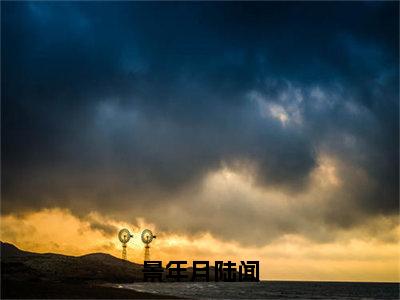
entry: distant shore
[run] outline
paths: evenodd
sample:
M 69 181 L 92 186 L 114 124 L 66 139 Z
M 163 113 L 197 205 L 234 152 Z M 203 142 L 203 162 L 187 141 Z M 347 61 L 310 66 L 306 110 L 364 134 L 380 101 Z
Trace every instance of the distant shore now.
M 128 289 L 108 287 L 87 283 L 83 284 L 73 283 L 68 284 L 64 283 L 46 282 L 40 281 L 36 282 L 24 281 L 2 281 L 1 294 L 1 299 L 178 299 L 177 297 L 140 292 Z
M 104 285 L 104 283 L 128 283 L 137 282 L 143 279 L 142 265 L 123 260 L 104 253 L 93 253 L 77 257 L 51 253 L 42 254 L 24 251 L 11 244 L 0 242 L 1 254 L 1 299 L 174 299 L 178 297 L 143 292 Z

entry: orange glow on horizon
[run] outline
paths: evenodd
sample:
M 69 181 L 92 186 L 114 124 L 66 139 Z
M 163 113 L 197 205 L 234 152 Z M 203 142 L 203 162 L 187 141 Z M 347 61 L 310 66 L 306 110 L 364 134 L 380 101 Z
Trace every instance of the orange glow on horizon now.
M 151 228 L 158 236 L 151 245 L 151 257 L 166 262 L 173 259 L 188 260 L 189 264 L 192 260 L 203 259 L 212 262 L 216 260 L 232 260 L 238 262 L 242 260 L 259 260 L 261 278 L 265 280 L 311 280 L 334 281 L 366 281 L 399 282 L 399 247 L 398 240 L 400 229 L 396 228 L 393 234 L 398 237 L 396 241 L 384 242 L 361 236 L 325 243 L 312 242 L 303 237 L 296 235 L 286 235 L 267 245 L 260 247 L 251 247 L 216 239 L 208 233 L 189 238 L 182 235 L 158 232 L 153 225 L 144 223 L 144 219 L 139 219 L 137 228 L 131 224 L 115 222 L 111 223 L 117 228 L 128 227 L 135 236 L 128 244 L 128 259 L 139 263 L 143 261 L 144 246 L 140 239 L 140 232 L 145 228 Z M 21 216 L 8 215 L 1 217 L 1 241 L 12 243 L 23 250 L 38 252 L 53 252 L 76 256 L 94 252 L 104 252 L 120 258 L 122 248 L 117 236 L 117 231 L 114 235 L 108 236 L 97 230 L 91 229 L 87 221 L 78 219 L 67 210 L 57 209 L 46 209 Z

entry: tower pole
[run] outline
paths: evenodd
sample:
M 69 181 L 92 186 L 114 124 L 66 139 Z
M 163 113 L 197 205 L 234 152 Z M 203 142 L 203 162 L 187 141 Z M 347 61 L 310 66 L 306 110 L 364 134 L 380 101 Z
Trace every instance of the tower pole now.
M 150 250 L 149 250 L 150 248 L 148 244 L 146 244 L 145 248 L 144 261 L 149 261 L 150 259 Z
M 127 258 L 126 243 L 123 243 L 122 258 L 124 260 L 128 259 Z

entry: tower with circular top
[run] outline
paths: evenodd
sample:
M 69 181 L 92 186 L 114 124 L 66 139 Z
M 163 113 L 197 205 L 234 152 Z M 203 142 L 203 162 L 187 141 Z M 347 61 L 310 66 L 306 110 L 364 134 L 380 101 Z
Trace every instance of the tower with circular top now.
M 154 238 L 156 238 L 155 234 L 154 236 L 151 230 L 147 229 L 144 229 L 141 235 L 142 242 L 145 244 L 145 248 L 144 261 L 149 261 L 150 259 L 150 247 L 149 245 Z

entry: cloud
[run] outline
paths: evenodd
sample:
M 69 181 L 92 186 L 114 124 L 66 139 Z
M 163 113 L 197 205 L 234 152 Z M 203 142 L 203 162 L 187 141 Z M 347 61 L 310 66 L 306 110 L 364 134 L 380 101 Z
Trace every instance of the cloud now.
M 89 221 L 90 227 L 93 231 L 94 230 L 100 231 L 103 235 L 107 236 L 111 236 L 116 234 L 118 232 L 118 228 L 115 226 L 111 224 L 107 223 L 103 223 L 99 221 L 89 218 L 88 223 Z
M 143 228 L 151 228 L 159 235 L 151 244 L 151 257 L 162 260 L 164 265 L 169 261 L 178 259 L 187 260 L 190 265 L 193 260 L 207 260 L 211 262 L 228 259 L 238 263 L 242 260 L 259 260 L 261 278 L 271 280 L 286 280 L 369 281 L 390 281 L 397 282 L 399 277 L 399 270 L 397 266 L 399 257 L 398 248 L 398 241 L 399 225 L 391 230 L 390 220 L 380 218 L 367 221 L 362 228 L 339 232 L 339 238 L 332 242 L 321 243 L 313 241 L 299 235 L 283 235 L 272 243 L 261 247 L 248 243 L 244 246 L 237 243 L 224 241 L 220 235 L 201 234 L 194 236 L 160 233 L 149 224 L 141 223 L 139 228 L 127 223 L 111 223 L 116 226 L 129 228 L 134 236 L 127 245 L 127 251 L 128 259 L 135 262 L 143 261 L 144 246 L 140 239 L 140 233 Z M 18 247 L 23 250 L 46 253 L 50 252 L 61 253 L 68 255 L 83 255 L 95 252 L 105 252 L 120 258 L 122 247 L 116 235 L 107 237 L 100 232 L 91 230 L 86 223 L 65 210 L 44 210 L 19 216 L 11 215 L 1 217 L 2 228 L 0 235 L 2 241 L 14 243 Z M 389 239 L 382 240 L 370 238 L 369 230 L 378 230 L 381 236 L 383 232 Z M 3 229 L 18 228 L 18 235 Z
M 71 4 L 65 6 L 43 3 L 16 4 L 6 3 L 2 12 L 2 63 L 2 113 L 2 214 L 50 208 L 67 208 L 83 220 L 94 211 L 112 220 L 144 218 L 166 231 L 178 231 L 190 235 L 208 231 L 224 239 L 260 245 L 268 243 L 284 234 L 299 233 L 320 242 L 335 238 L 337 230 L 359 226 L 365 219 L 380 216 L 390 217 L 398 213 L 398 68 L 398 35 L 393 23 L 396 3 L 387 3 L 373 8 L 360 2 L 343 15 L 343 8 L 334 5 L 331 22 L 321 22 L 327 9 L 315 4 L 307 11 L 296 5 L 289 7 L 271 4 L 202 6 L 193 3 L 155 6 L 134 4 L 99 6 Z M 111 235 L 116 228 L 96 219 L 87 219 L 93 229 Z M 372 20 L 384 20 L 381 29 L 371 25 Z M 354 15 L 360 16 L 354 27 Z M 323 24 L 317 31 L 315 23 Z

